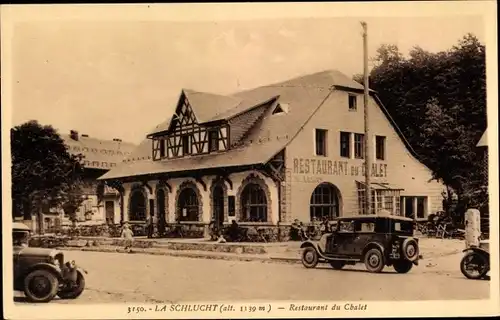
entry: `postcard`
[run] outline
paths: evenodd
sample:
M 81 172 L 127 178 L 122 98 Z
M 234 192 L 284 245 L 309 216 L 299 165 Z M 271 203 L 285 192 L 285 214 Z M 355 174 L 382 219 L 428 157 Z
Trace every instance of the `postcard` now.
M 498 122 L 496 2 L 490 1 L 409 2 L 144 4 L 88 5 L 1 5 L 2 175 L 4 312 L 7 319 L 62 319 L 327 318 L 484 316 L 499 314 L 498 138 Z

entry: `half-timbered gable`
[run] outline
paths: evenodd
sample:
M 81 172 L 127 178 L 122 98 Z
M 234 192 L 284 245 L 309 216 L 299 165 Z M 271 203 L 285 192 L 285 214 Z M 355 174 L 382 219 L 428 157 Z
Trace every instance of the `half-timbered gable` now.
M 168 126 L 162 125 L 153 133 L 148 136 L 152 139 L 153 160 L 170 159 L 188 156 L 202 155 L 214 152 L 224 151 L 229 149 L 229 126 L 226 120 L 211 120 L 229 108 L 237 106 L 240 102 L 240 100 L 212 94 L 198 92 L 187 90 L 183 90 L 180 97 L 178 105 L 173 116 L 169 122 Z M 205 108 L 212 108 L 213 114 L 206 112 Z
M 250 99 L 244 100 L 237 98 L 198 92 L 187 90 L 183 90 L 174 114 L 169 122 L 162 124 L 152 133 L 148 137 L 152 138 L 153 160 L 170 159 L 207 154 L 226 151 L 230 148 L 239 144 L 241 140 L 249 131 L 265 114 L 268 109 L 276 104 L 277 96 L 256 100 Z

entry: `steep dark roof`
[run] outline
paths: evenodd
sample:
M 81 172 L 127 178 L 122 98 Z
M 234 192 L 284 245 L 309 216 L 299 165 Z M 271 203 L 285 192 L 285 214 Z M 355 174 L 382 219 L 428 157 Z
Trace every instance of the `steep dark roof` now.
M 179 98 L 178 105 L 186 98 L 199 124 L 214 121 L 219 119 L 221 114 L 227 113 L 230 109 L 235 109 L 242 101 L 237 98 L 209 93 L 196 91 L 188 89 L 183 89 Z M 148 135 L 152 135 L 159 134 L 168 130 L 175 116 L 172 117 L 156 126 Z
M 77 140 L 72 139 L 70 135 L 64 134 L 60 134 L 70 153 L 76 155 L 81 153 L 84 157 L 84 167 L 87 168 L 108 170 L 113 167 L 115 167 L 127 157 L 130 156 L 137 146 L 131 143 L 119 141 L 98 139 L 90 137 L 79 136 Z
M 185 97 L 188 101 L 192 109 L 198 123 L 201 124 L 223 120 L 228 120 L 240 114 L 248 111 L 256 107 L 266 103 L 277 97 L 275 96 L 261 97 L 260 99 L 256 100 L 249 99 L 243 100 L 239 98 L 230 96 L 225 96 L 203 92 L 199 92 L 187 89 L 183 89 L 178 104 L 180 104 Z M 174 117 L 173 115 L 171 118 L 161 123 L 148 133 L 148 136 L 152 136 L 160 134 L 169 130 L 171 124 Z
M 232 109 L 238 106 L 243 100 L 237 98 L 226 96 L 202 92 L 199 92 L 187 89 L 183 89 L 184 92 L 195 114 L 198 123 L 203 123 L 211 121 L 227 111 Z
M 225 114 L 219 113 L 219 117 L 228 118 L 245 113 L 266 102 L 273 102 L 273 98 L 279 97 L 279 102 L 287 104 L 288 111 L 277 116 L 272 116 L 271 104 L 259 115 L 259 119 L 248 131 L 241 142 L 241 145 L 226 152 L 157 161 L 151 159 L 152 141 L 146 138 L 126 161 L 104 175 L 99 179 L 114 179 L 131 176 L 138 176 L 150 174 L 176 172 L 221 167 L 260 164 L 266 163 L 275 155 L 286 147 L 299 133 L 318 108 L 326 101 L 334 88 L 353 90 L 363 90 L 363 86 L 338 71 L 324 71 L 233 94 L 231 98 L 240 100 L 238 106 L 227 110 Z M 404 142 L 409 146 L 394 122 L 389 118 L 398 133 L 402 137 Z M 197 101 L 199 107 L 208 105 Z M 386 115 L 388 114 L 384 107 L 380 106 Z

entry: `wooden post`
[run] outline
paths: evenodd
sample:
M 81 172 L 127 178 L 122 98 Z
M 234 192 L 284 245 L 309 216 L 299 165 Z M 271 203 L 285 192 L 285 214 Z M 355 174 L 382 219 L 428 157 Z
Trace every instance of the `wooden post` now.
M 361 22 L 363 29 L 364 69 L 364 137 L 364 145 L 365 167 L 365 214 L 371 214 L 372 209 L 371 200 L 371 155 L 370 141 L 369 118 L 368 102 L 369 100 L 369 84 L 368 61 L 368 47 L 367 30 L 367 26 L 366 22 Z
M 481 233 L 480 227 L 480 214 L 479 210 L 475 209 L 468 209 L 465 214 L 465 230 L 466 248 L 473 247 L 479 247 L 479 237 Z

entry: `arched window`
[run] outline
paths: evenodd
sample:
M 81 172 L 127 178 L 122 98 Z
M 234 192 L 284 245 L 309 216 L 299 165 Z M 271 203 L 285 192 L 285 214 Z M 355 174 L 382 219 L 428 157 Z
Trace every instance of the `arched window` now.
M 164 217 L 166 213 L 165 195 L 165 191 L 162 189 L 158 189 L 157 194 L 157 208 L 158 218 Z
M 331 184 L 327 183 L 322 183 L 316 187 L 312 194 L 310 202 L 310 214 L 311 222 L 315 216 L 315 218 L 321 220 L 325 217 L 332 219 L 339 216 L 339 195 L 337 191 L 336 187 Z
M 146 218 L 146 199 L 142 191 L 140 190 L 133 190 L 131 196 L 130 203 L 129 216 L 129 220 L 132 221 L 144 221 Z
M 199 215 L 199 205 L 197 195 L 193 188 L 188 187 L 183 189 L 179 196 L 177 206 L 178 217 L 179 221 L 198 221 Z
M 251 184 L 246 185 L 242 192 L 241 197 L 242 210 L 241 217 L 241 221 L 256 222 L 267 222 L 267 201 L 265 193 L 259 185 L 254 183 L 249 183 Z

